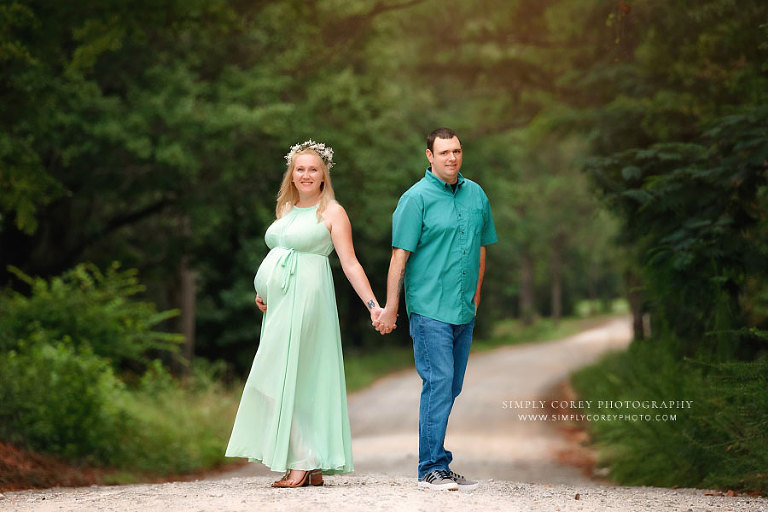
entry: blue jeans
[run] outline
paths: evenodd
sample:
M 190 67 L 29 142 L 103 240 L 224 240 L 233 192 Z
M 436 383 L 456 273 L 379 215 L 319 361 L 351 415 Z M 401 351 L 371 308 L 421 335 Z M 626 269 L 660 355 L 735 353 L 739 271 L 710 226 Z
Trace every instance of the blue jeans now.
M 440 469 L 448 470 L 453 454 L 445 449 L 444 443 L 449 416 L 455 399 L 461 391 L 469 354 L 475 320 L 461 325 L 450 324 L 414 313 L 409 318 L 410 332 L 414 345 L 415 366 L 422 380 L 422 388 L 419 415 L 419 454 L 418 479 L 422 480 L 431 470 Z

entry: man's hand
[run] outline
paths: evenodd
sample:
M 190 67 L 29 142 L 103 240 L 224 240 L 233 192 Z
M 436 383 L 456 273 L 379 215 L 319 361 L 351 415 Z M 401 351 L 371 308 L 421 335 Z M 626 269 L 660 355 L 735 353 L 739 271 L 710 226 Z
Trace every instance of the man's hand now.
M 379 317 L 373 324 L 381 335 L 391 333 L 396 327 L 397 314 L 395 310 L 387 305 L 382 311 Z
M 263 313 L 265 313 L 267 309 L 267 305 L 263 301 L 261 297 L 257 295 L 255 301 L 259 310 Z

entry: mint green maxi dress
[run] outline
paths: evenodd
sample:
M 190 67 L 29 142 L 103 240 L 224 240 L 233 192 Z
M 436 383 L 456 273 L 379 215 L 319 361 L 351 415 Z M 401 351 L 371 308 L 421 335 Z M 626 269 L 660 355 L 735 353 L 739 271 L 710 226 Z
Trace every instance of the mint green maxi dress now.
M 246 457 L 255 462 L 261 462 L 274 471 L 321 469 L 325 474 L 353 472 L 351 440 L 338 315 L 333 282 L 328 256 L 333 250 L 330 234 L 324 222 L 317 219 L 316 206 L 307 208 L 294 207 L 266 230 L 265 241 L 270 250 L 258 269 L 253 284 L 267 306 L 262 322 L 260 343 L 241 400 L 226 453 L 230 457 Z

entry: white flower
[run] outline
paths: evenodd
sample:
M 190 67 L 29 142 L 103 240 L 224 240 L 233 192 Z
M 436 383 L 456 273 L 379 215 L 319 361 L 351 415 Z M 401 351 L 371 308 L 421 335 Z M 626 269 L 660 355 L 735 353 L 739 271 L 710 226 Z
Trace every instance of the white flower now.
M 326 165 L 329 171 L 334 164 L 333 161 L 333 149 L 329 146 L 327 146 L 323 143 L 316 142 L 311 139 L 302 143 L 293 145 L 285 156 L 286 161 L 290 165 L 293 158 L 297 153 L 310 149 L 317 153 Z

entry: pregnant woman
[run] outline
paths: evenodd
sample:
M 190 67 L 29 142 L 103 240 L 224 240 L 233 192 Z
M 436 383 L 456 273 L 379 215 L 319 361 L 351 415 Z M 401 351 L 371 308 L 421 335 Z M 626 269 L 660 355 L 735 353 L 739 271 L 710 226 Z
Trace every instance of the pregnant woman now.
M 368 309 L 373 322 L 382 313 L 366 275 L 355 255 L 349 218 L 341 205 L 335 201 L 329 171 L 333 164 L 333 149 L 325 145 L 310 140 L 293 146 L 286 156 L 287 167 L 277 200 L 276 219 L 266 232 L 265 239 L 270 251 L 258 269 L 254 282 L 257 294 L 256 302 L 263 314 L 260 343 L 241 400 L 226 454 L 232 457 L 246 457 L 285 474 L 282 479 L 274 482 L 273 487 L 295 487 L 323 484 L 322 475 L 353 472 L 351 444 L 339 324 L 333 281 L 328 256 L 335 249 L 345 275 Z

